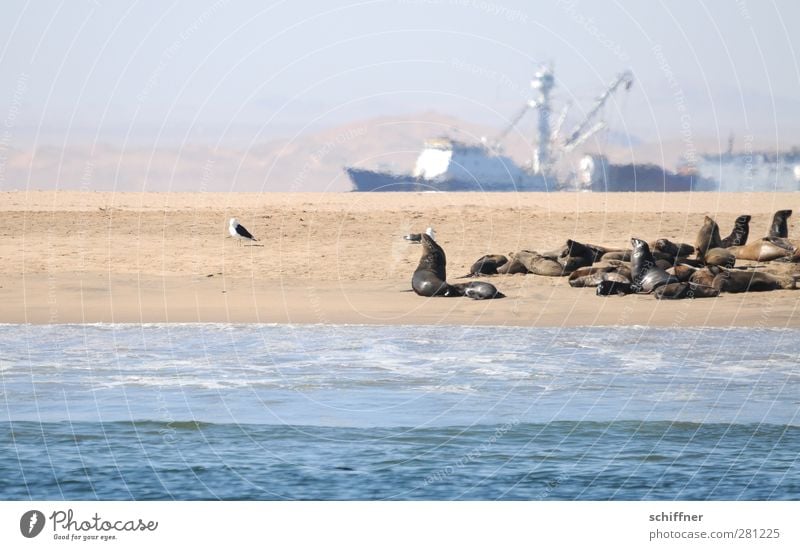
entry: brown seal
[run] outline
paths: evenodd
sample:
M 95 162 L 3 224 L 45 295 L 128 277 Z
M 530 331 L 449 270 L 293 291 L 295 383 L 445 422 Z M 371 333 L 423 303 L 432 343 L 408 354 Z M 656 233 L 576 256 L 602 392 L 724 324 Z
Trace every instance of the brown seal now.
M 713 286 L 713 281 L 717 274 L 722 273 L 722 268 L 715 266 L 708 266 L 697 270 L 690 276 L 689 281 L 698 285 L 710 287 Z
M 766 237 L 749 243 L 743 246 L 735 246 L 728 249 L 738 259 L 756 261 L 770 261 L 782 258 L 792 257 L 797 252 L 797 248 L 785 238 L 774 238 Z
M 564 266 L 556 260 L 538 253 L 529 251 L 520 251 L 515 257 L 520 260 L 529 273 L 542 276 L 560 277 L 568 274 L 565 270 Z
M 708 216 L 705 216 L 703 225 L 699 231 L 695 242 L 695 246 L 697 253 L 697 258 L 702 261 L 706 252 L 710 249 L 721 247 L 721 241 L 718 224 L 713 219 Z
M 707 250 L 704 256 L 704 261 L 706 265 L 730 267 L 734 266 L 736 259 L 736 255 L 728 249 L 724 248 L 714 248 Z
M 681 282 L 688 282 L 694 273 L 699 269 L 685 264 L 677 264 L 668 271 L 669 274 L 670 272 Z
M 662 300 L 691 299 L 699 298 L 716 297 L 721 291 L 712 287 L 689 282 L 678 282 L 660 286 L 654 290 L 654 294 L 657 299 Z
M 630 262 L 631 258 L 632 250 L 614 250 L 606 253 L 602 256 L 602 260 L 617 260 L 621 261 Z
M 523 250 L 516 253 L 510 253 L 508 262 L 502 266 L 497 268 L 498 274 L 507 274 L 511 275 L 516 274 L 527 274 L 528 270 L 522 262 L 521 258 L 528 254 L 534 254 L 532 251 Z
M 797 288 L 797 277 L 790 276 L 780 277 L 767 273 L 750 270 L 725 270 L 714 278 L 712 286 L 722 292 L 735 293 L 784 289 L 793 289 Z
M 667 239 L 662 238 L 657 240 L 652 247 L 653 251 L 665 254 L 668 257 L 674 259 L 687 257 L 695 253 L 695 247 L 685 243 L 674 243 Z
M 606 265 L 600 265 L 581 268 L 574 271 L 569 275 L 568 283 L 572 287 L 578 288 L 583 287 L 595 287 L 604 281 L 609 281 L 621 283 L 630 283 L 630 268 L 622 262 L 614 261 Z

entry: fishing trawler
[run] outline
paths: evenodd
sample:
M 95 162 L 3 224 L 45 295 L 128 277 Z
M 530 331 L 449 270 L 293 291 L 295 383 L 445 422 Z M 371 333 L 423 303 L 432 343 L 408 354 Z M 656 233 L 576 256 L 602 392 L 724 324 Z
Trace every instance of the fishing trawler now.
M 361 192 L 440 191 L 540 192 L 565 190 L 602 191 L 685 191 L 693 188 L 697 178 L 694 174 L 676 174 L 655 165 L 613 165 L 602 155 L 588 155 L 581 159 L 576 172 L 564 176 L 558 174 L 555 167 L 558 159 L 572 153 L 592 136 L 606 127 L 606 122 L 599 119 L 599 114 L 608 100 L 620 90 L 629 91 L 633 83 L 633 77 L 629 70 L 617 75 L 583 118 L 565 138 L 560 133 L 568 112 L 568 107 L 563 108 L 552 127 L 551 93 L 555 83 L 552 67 L 543 66 L 535 74 L 531 84 L 535 94 L 511 119 L 509 123 L 491 143 L 485 139 L 478 143 L 467 143 L 446 137 L 427 139 L 411 173 L 372 170 L 353 166 L 344 168 L 354 186 L 353 190 Z M 501 142 L 530 110 L 537 110 L 537 138 L 533 158 L 527 163 L 520 164 L 502 153 Z

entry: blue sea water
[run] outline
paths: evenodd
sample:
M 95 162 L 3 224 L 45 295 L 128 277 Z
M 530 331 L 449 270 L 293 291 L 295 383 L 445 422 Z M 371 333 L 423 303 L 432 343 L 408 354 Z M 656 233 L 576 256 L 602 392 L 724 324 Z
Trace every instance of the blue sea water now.
M 523 499 L 717 499 L 797 499 L 800 495 L 800 329 L 556 328 L 155 324 L 151 325 L 0 325 L 0 499 L 179 499 Z

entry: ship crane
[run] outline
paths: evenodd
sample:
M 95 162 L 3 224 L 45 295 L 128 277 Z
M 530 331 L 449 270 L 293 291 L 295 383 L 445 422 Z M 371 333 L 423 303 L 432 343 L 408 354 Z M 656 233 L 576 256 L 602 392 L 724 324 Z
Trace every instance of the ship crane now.
M 569 109 L 569 104 L 564 106 L 551 129 L 552 112 L 550 94 L 555 84 L 552 67 L 542 66 L 535 74 L 531 84 L 532 89 L 537 92 L 537 96 L 525 103 L 493 141 L 491 148 L 494 152 L 499 151 L 502 142 L 517 125 L 530 109 L 538 110 L 538 137 L 532 165 L 534 174 L 551 175 L 554 167 L 551 150 L 555 149 L 560 154 L 571 152 L 599 131 L 606 127 L 606 122 L 594 120 L 612 95 L 622 86 L 627 92 L 633 84 L 633 77 L 630 71 L 620 73 L 597 100 L 581 122 L 573 130 L 563 143 L 559 143 L 559 137 Z M 485 143 L 485 138 L 481 139 Z
M 502 142 L 521 120 L 527 112 L 530 107 L 527 102 L 514 116 L 504 129 L 496 136 L 492 145 L 492 148 L 496 151 L 500 150 Z
M 562 147 L 565 152 L 570 152 L 606 126 L 605 121 L 599 121 L 592 124 L 593 120 L 601 110 L 609 98 L 623 85 L 626 91 L 630 89 L 633 83 L 633 77 L 631 71 L 625 71 L 617 76 L 612 83 L 596 101 L 594 106 L 590 110 L 584 118 L 573 130 L 563 143 Z

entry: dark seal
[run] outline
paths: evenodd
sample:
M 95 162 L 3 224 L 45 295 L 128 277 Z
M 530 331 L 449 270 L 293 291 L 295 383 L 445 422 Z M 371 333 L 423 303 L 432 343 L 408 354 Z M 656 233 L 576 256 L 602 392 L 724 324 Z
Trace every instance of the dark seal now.
M 412 288 L 416 294 L 427 297 L 440 296 L 448 297 L 465 296 L 475 299 L 500 298 L 505 297 L 493 285 L 483 282 L 472 282 L 464 284 L 451 285 L 446 282 L 446 256 L 444 251 L 428 234 L 421 234 L 421 240 L 423 251 L 420 261 L 412 277 Z
M 631 242 L 633 249 L 631 260 L 631 277 L 632 281 L 631 288 L 633 292 L 642 293 L 649 293 L 659 286 L 675 282 L 679 282 L 677 278 L 668 274 L 664 269 L 658 267 L 647 242 L 637 238 L 632 238 Z
M 774 214 L 771 226 L 768 235 L 770 237 L 788 238 L 788 219 L 792 214 L 792 210 L 779 210 Z
M 751 219 L 751 215 L 742 215 L 737 217 L 734 223 L 734 227 L 730 235 L 721 241 L 721 248 L 727 248 L 733 246 L 744 246 L 747 242 L 749 234 L 749 223 Z
M 496 255 L 486 255 L 480 258 L 471 266 L 469 274 L 468 274 L 460 278 L 476 277 L 482 275 L 498 275 L 498 269 L 508 263 L 508 258 L 503 255 Z
M 438 296 L 461 296 L 458 292 L 446 282 L 446 256 L 443 249 L 429 236 L 421 233 L 420 237 L 423 250 L 420 261 L 412 277 L 412 288 L 418 295 L 427 297 Z

